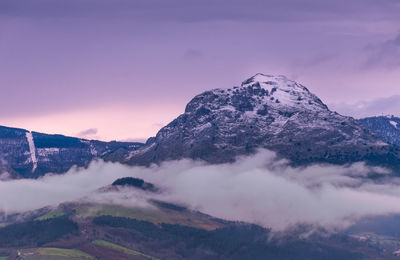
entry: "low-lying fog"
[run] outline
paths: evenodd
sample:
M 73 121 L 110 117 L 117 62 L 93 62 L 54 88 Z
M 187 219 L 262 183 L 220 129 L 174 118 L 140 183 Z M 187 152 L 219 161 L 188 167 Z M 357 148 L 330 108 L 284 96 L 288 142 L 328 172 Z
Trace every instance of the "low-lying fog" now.
M 290 168 L 285 161 L 278 160 L 272 152 L 262 150 L 254 156 L 240 158 L 235 164 L 209 165 L 189 160 L 172 161 L 148 168 L 140 167 L 131 167 L 119 164 L 94 162 L 86 169 L 72 169 L 65 175 L 48 175 L 39 179 L 0 180 L 0 210 L 9 213 L 28 211 L 50 205 L 56 205 L 62 202 L 79 200 L 84 197 L 89 200 L 144 206 L 143 196 L 150 196 L 172 202 L 184 204 L 193 209 L 221 218 L 251 222 L 275 229 L 281 230 L 297 223 L 315 224 L 330 228 L 344 228 L 357 219 L 364 216 L 400 213 L 400 181 L 396 178 L 388 178 L 392 174 L 385 169 L 371 168 L 359 163 L 346 167 L 327 165 L 321 165 L 304 168 Z M 115 194 L 100 194 L 94 191 L 111 183 L 118 178 L 126 176 L 139 177 L 164 189 L 163 194 L 137 196 L 137 191 L 116 196 Z M 387 176 L 387 181 L 379 184 L 368 180 L 367 176 L 372 171 Z

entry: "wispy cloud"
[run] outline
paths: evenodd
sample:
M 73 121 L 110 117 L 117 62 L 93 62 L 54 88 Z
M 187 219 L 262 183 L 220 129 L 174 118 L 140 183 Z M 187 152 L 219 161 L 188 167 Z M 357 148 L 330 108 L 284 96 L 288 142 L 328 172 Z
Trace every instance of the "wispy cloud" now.
M 395 95 L 397 96 L 392 96 L 385 98 L 374 99 L 369 101 L 361 101 L 356 103 L 348 104 L 350 103 L 329 104 L 330 109 L 338 112 L 344 115 L 350 116 L 358 118 L 374 116 L 387 115 L 391 115 L 400 116 L 400 95 Z
M 76 134 L 78 135 L 75 136 L 82 138 L 92 138 L 98 133 L 98 129 L 96 128 L 91 128 L 84 130 Z
M 193 0 L 173 0 L 166 2 L 161 0 L 141 1 L 133 1 L 121 0 L 116 3 L 104 0 L 96 0 L 80 1 L 76 0 L 64 1 L 51 1 L 47 0 L 27 1 L 15 0 L 13 1 L 1 1 L 0 6 L 0 14 L 14 15 L 40 18 L 57 16 L 62 17 L 78 17 L 84 15 L 88 15 L 92 17 L 106 17 L 110 18 L 127 17 L 136 20 L 164 21 L 169 20 L 189 22 L 198 21 L 223 20 L 250 20 L 273 21 L 303 21 L 328 20 L 341 18 L 352 19 L 362 18 L 367 19 L 387 19 L 396 16 L 397 1 L 381 0 L 354 0 L 350 2 L 342 0 L 326 2 L 311 0 L 237 0 L 225 1 L 205 0 L 201 1 Z
M 375 68 L 377 67 L 394 69 L 400 67 L 400 33 L 391 38 L 385 41 L 380 44 L 374 45 L 370 45 L 366 48 L 369 53 L 368 57 L 363 66 L 366 68 Z
M 183 54 L 184 59 L 189 60 L 196 60 L 202 58 L 204 55 L 202 51 L 195 49 L 189 49 L 185 51 L 184 56 Z

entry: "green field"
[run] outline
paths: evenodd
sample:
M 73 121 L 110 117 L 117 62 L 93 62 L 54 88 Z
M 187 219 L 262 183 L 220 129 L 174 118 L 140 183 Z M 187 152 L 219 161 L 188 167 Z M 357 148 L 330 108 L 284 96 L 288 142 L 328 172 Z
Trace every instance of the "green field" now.
M 139 208 L 129 208 L 122 206 L 118 205 L 106 204 L 79 204 L 76 208 L 76 212 L 78 216 L 85 217 L 93 217 L 105 215 L 110 215 L 118 217 L 126 217 L 131 218 L 133 217 L 141 219 L 145 219 L 152 222 L 157 220 L 157 216 L 150 210 Z
M 61 210 L 59 209 L 55 209 L 57 210 L 53 210 L 44 215 L 37 218 L 35 219 L 38 220 L 45 220 L 57 217 L 59 217 L 64 215 L 64 212 Z
M 86 218 L 87 217 L 96 217 L 106 215 L 117 217 L 135 218 L 134 219 L 147 221 L 156 224 L 164 223 L 184 225 L 208 230 L 212 230 L 223 227 L 224 225 L 216 222 L 204 216 L 197 215 L 189 211 L 177 211 L 165 208 L 159 208 L 155 207 L 149 208 L 143 208 L 139 207 L 133 208 L 129 208 L 121 205 L 109 204 L 98 204 L 84 203 L 84 204 L 76 204 L 74 208 L 78 216 Z
M 139 255 L 149 259 L 156 260 L 158 260 L 159 259 L 142 253 L 138 251 L 133 250 L 119 245 L 107 241 L 101 240 L 96 240 L 92 242 L 93 244 L 111 248 L 115 250 L 123 252 L 127 254 L 134 255 Z
M 6 260 L 7 258 L 7 256 L 0 256 L 0 260 Z
M 68 259 L 75 260 L 87 260 L 94 259 L 94 257 L 78 250 L 74 249 L 51 248 L 41 248 L 37 249 L 31 249 L 21 250 L 21 257 L 26 260 L 64 260 Z

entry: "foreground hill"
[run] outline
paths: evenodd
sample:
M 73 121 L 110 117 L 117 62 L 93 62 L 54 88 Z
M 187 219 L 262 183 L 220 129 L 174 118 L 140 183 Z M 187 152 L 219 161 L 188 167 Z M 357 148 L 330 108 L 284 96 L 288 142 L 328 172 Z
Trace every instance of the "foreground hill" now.
M 39 260 L 52 259 L 56 260 L 71 259 L 122 259 L 255 259 L 392 259 L 392 251 L 387 251 L 346 234 L 332 235 L 323 231 L 319 231 L 311 235 L 301 236 L 309 230 L 304 226 L 287 233 L 276 234 L 270 229 L 248 223 L 225 221 L 173 204 L 157 200 L 149 199 L 149 206 L 113 204 L 94 202 L 76 202 L 66 203 L 54 208 L 46 208 L 22 214 L 6 215 L 0 221 L 0 259 L 14 259 Z M 143 190 L 143 185 L 123 179 L 97 192 L 103 193 L 120 191 L 125 194 L 131 189 L 141 197 L 155 191 Z
M 147 221 L 138 220 L 134 218 L 116 217 L 107 215 L 84 219 L 77 219 L 65 216 L 44 220 L 37 220 L 14 224 L 0 229 L 0 255 L 7 259 L 52 259 L 56 260 L 67 259 L 85 259 L 114 260 L 125 259 L 229 259 L 296 259 L 393 259 L 390 254 L 378 250 L 349 236 L 319 236 L 303 239 L 288 237 L 275 239 L 270 230 L 259 226 L 242 223 L 234 223 L 225 227 L 209 230 L 176 224 L 161 223 L 157 225 Z
M 55 173 L 64 173 L 70 169 L 74 165 L 82 167 L 87 166 L 92 160 L 103 157 L 118 150 L 127 150 L 131 151 L 140 147 L 142 143 L 118 142 L 104 142 L 93 140 L 82 139 L 60 135 L 49 135 L 36 132 L 32 132 L 22 129 L 0 126 L 0 173 L 5 171 L 17 177 L 32 178 L 40 176 L 50 172 Z
M 134 165 L 146 165 L 156 162 L 185 158 L 198 159 L 213 163 L 233 162 L 237 155 L 253 154 L 258 148 L 265 148 L 275 151 L 281 156 L 288 159 L 295 165 L 302 165 L 318 162 L 341 164 L 363 161 L 376 165 L 399 167 L 400 163 L 399 149 L 386 143 L 375 133 L 358 121 L 329 110 L 325 104 L 305 87 L 283 76 L 274 76 L 257 74 L 245 81 L 239 86 L 227 89 L 216 89 L 202 93 L 193 98 L 187 105 L 184 113 L 160 130 L 154 138 L 150 138 L 144 146 L 134 151 L 123 153 L 114 153 L 105 158 L 114 161 L 119 161 Z

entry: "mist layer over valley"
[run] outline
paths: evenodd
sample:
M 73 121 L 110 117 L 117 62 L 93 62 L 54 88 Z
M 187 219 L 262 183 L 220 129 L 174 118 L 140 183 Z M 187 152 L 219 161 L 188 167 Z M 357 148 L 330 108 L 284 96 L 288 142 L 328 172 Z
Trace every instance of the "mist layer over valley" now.
M 274 153 L 267 150 L 260 150 L 255 156 L 241 157 L 234 163 L 209 165 L 200 161 L 186 160 L 170 161 L 148 167 L 135 167 L 100 161 L 92 162 L 88 168 L 74 168 L 64 175 L 47 175 L 38 179 L 1 180 L 0 185 L 0 208 L 6 214 L 28 211 L 47 206 L 56 206 L 61 203 L 72 201 L 121 204 L 136 207 L 151 207 L 146 200 L 157 199 L 186 206 L 191 209 L 200 211 L 222 219 L 250 222 L 279 231 L 300 224 L 305 224 L 332 230 L 342 230 L 355 222 L 362 217 L 400 213 L 400 206 L 397 202 L 400 198 L 400 179 L 393 177 L 391 172 L 383 168 L 369 167 L 362 163 L 358 163 L 346 166 L 318 165 L 301 168 L 289 167 L 287 161 L 278 159 Z M 101 188 L 111 184 L 115 179 L 128 176 L 141 178 L 160 187 L 161 193 L 148 193 L 127 188 L 116 191 L 101 191 Z M 375 181 L 369 177 L 375 176 Z

